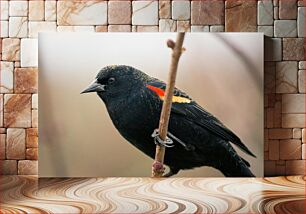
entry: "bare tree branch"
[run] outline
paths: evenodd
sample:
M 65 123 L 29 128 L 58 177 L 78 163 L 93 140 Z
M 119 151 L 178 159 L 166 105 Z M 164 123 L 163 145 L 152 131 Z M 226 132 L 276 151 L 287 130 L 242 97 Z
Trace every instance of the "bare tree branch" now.
M 167 46 L 173 50 L 172 54 L 172 58 L 169 73 L 168 80 L 166 88 L 164 101 L 160 118 L 159 127 L 159 137 L 164 141 L 166 140 L 169 121 L 172 104 L 172 99 L 174 91 L 176 77 L 179 59 L 183 51 L 182 47 L 185 35 L 185 33 L 178 33 L 177 38 L 175 43 L 171 40 L 167 40 Z M 152 167 L 152 177 L 162 177 L 165 168 L 163 166 L 165 151 L 165 147 L 161 145 L 157 145 L 156 147 L 155 160 Z

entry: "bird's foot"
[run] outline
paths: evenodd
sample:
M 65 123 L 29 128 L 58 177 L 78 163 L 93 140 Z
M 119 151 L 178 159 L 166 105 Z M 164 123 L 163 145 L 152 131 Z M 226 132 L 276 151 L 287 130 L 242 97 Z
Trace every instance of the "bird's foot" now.
M 159 130 L 157 129 L 155 129 L 151 136 L 154 138 L 154 143 L 157 145 L 167 147 L 173 147 L 174 145 L 173 146 L 173 141 L 169 138 L 167 136 L 165 140 L 163 140 L 161 139 L 159 134 Z
M 152 171 L 155 178 L 155 175 L 163 175 L 164 171 L 165 171 L 165 167 L 164 167 L 163 163 L 162 163 L 158 161 L 154 161 L 153 165 L 152 166 Z

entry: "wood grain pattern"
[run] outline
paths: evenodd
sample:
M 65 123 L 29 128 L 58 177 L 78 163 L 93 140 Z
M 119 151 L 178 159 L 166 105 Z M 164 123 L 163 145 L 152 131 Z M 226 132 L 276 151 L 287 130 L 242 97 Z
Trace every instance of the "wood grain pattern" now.
M 159 212 L 168 213 L 248 213 L 295 213 L 293 214 L 305 213 L 305 177 L 299 176 L 264 178 L 175 178 L 164 179 L 144 178 L 46 178 L 38 179 L 32 176 L 5 176 L 0 178 L 1 188 L 1 213 L 103 213 L 146 213 L 144 212 L 155 213 Z

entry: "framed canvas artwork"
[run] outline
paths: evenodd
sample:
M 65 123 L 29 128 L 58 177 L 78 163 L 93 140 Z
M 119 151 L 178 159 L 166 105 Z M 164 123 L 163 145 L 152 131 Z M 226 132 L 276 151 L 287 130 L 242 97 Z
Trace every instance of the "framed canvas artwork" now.
M 88 33 L 40 33 L 39 41 L 39 177 L 142 177 L 151 175 L 151 167 L 155 152 L 156 133 L 165 91 L 167 77 L 171 60 L 171 51 L 166 44 L 168 39 L 175 39 L 176 33 L 102 33 L 98 34 Z M 176 85 L 170 117 L 168 137 L 171 141 L 166 145 L 165 161 L 167 175 L 179 177 L 236 177 L 263 176 L 263 122 L 264 118 L 263 95 L 263 33 L 187 33 L 184 42 L 184 50 L 179 63 Z

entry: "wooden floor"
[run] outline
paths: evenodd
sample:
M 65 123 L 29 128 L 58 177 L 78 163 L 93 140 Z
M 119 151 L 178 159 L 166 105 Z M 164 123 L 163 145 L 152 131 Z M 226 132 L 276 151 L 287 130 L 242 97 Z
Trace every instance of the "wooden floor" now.
M 39 179 L 29 176 L 5 176 L 0 178 L 1 191 L 0 195 L 1 203 L 1 211 L 4 213 L 19 213 L 23 212 L 32 213 L 133 213 L 145 213 L 143 212 L 155 213 L 159 212 L 168 213 L 180 212 L 185 213 L 279 213 L 292 213 L 294 214 L 305 213 L 305 177 L 301 176 L 266 178 L 172 178 L 164 179 L 142 178 L 51 178 Z

